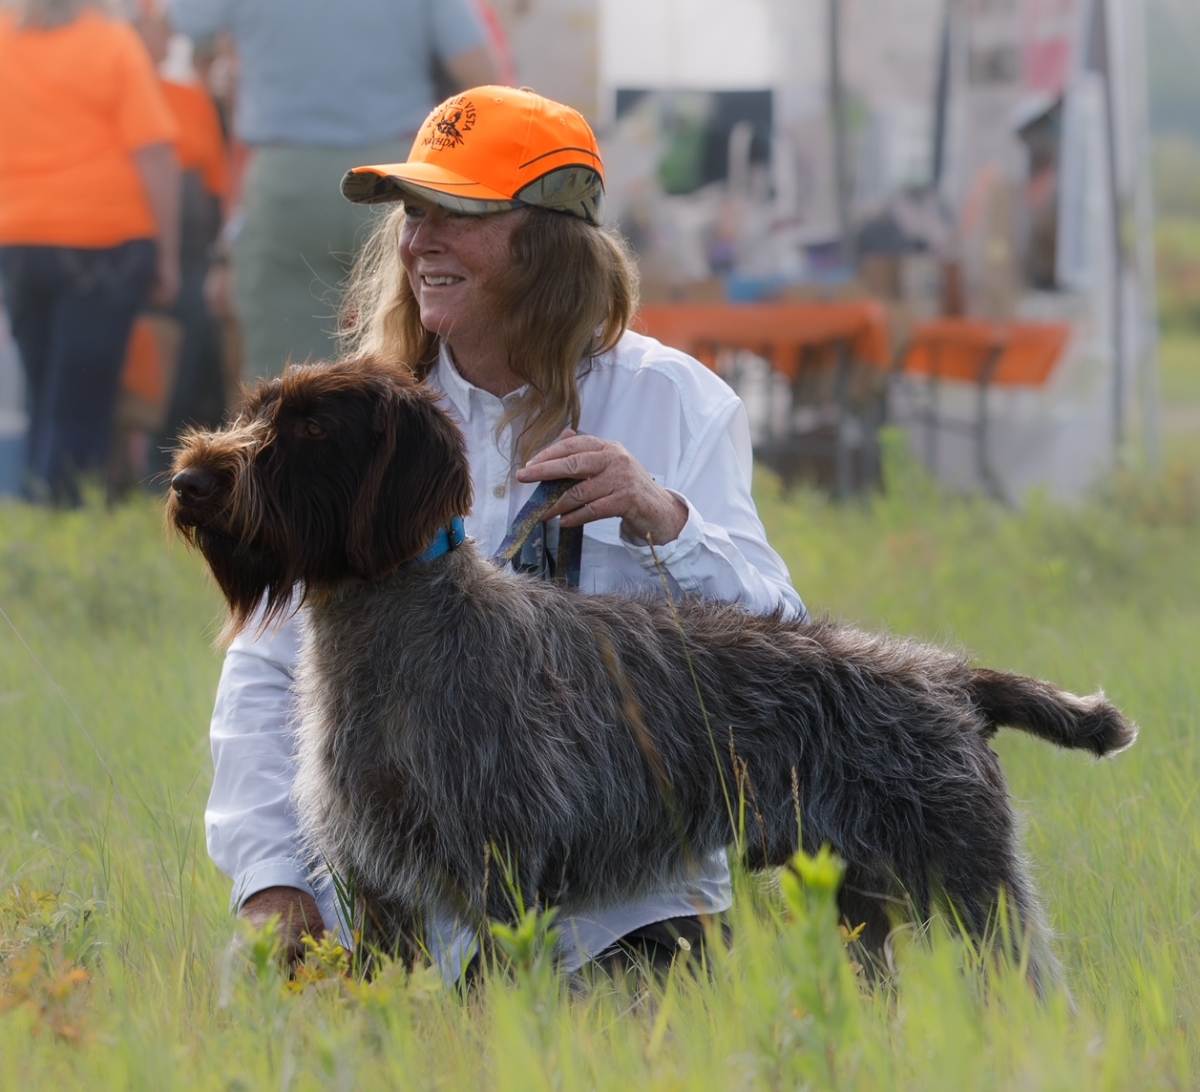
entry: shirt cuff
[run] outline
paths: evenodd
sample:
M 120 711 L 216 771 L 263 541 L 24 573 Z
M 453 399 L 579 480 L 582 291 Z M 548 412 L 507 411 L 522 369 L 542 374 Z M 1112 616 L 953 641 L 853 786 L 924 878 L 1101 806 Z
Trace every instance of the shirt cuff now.
M 295 888 L 305 892 L 316 898 L 317 894 L 308 877 L 307 871 L 293 857 L 276 857 L 257 862 L 245 869 L 236 877 L 231 895 L 230 908 L 236 914 L 249 897 L 267 888 L 279 886 Z
M 668 491 L 686 505 L 688 513 L 685 524 L 675 539 L 663 544 L 656 544 L 652 547 L 645 540 L 627 533 L 624 522 L 620 523 L 620 539 L 647 572 L 656 573 L 659 564 L 669 566 L 686 560 L 700 549 L 704 537 L 702 517 L 689 500 L 674 490 Z

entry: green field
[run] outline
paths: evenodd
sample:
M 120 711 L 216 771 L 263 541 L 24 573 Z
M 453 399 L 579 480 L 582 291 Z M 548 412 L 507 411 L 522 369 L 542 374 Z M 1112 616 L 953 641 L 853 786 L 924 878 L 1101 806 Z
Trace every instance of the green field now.
M 1081 510 L 1034 503 L 1021 513 L 942 496 L 902 458 L 890 461 L 888 493 L 867 504 L 836 508 L 808 493 L 781 496 L 769 478 L 758 484 L 767 529 L 813 609 L 968 650 L 990 665 L 1038 674 L 1084 692 L 1102 686 L 1143 728 L 1137 748 L 1104 764 L 1012 732 L 997 740 L 1078 1007 L 1073 1014 L 1062 996 L 1039 1007 L 1014 971 L 989 983 L 961 971 L 964 947 L 939 934 L 931 944 L 901 943 L 898 991 L 875 996 L 859 988 L 820 890 L 786 899 L 743 881 L 734 953 L 717 958 L 711 984 L 680 980 L 640 1002 L 607 985 L 570 995 L 532 953 L 513 978 L 495 978 L 465 1002 L 424 973 L 407 980 L 394 967 L 367 985 L 316 969 L 291 986 L 272 969 L 260 937 L 232 951 L 226 880 L 207 862 L 201 816 L 209 779 L 206 727 L 220 660 L 212 645 L 221 609 L 199 561 L 170 541 L 152 504 L 55 516 L 11 505 L 0 512 L 0 1088 L 637 1088 L 1188 1089 L 1200 1086 L 1200 499 L 1193 446 L 1185 444 L 1159 474 L 1116 481 Z

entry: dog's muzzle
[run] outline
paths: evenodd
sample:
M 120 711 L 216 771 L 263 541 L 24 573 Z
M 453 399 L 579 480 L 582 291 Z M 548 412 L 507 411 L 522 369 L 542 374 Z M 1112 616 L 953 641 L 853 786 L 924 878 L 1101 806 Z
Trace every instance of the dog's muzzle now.
M 210 510 L 220 487 L 220 480 L 215 473 L 198 466 L 192 466 L 184 469 L 175 474 L 171 481 L 171 488 L 174 495 L 176 521 L 184 523 L 197 523 L 206 511 Z

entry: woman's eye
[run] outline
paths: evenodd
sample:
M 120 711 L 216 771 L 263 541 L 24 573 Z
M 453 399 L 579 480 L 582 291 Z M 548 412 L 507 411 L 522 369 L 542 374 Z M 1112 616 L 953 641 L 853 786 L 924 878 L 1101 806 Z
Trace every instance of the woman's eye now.
M 405 217 L 407 221 L 416 222 L 422 220 L 426 214 L 425 210 L 415 205 L 405 204 L 404 209 Z

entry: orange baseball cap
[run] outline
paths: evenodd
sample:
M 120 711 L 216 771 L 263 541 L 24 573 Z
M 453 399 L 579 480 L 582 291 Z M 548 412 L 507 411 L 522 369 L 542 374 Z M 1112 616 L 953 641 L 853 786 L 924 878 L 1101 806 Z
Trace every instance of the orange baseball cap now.
M 523 88 L 480 86 L 451 97 L 431 111 L 417 135 L 405 163 L 362 166 L 348 171 L 341 183 L 342 194 L 352 202 L 370 204 L 397 201 L 411 194 L 467 214 L 484 214 L 529 205 L 571 214 L 598 225 L 604 188 L 603 165 L 594 133 L 580 112 Z

